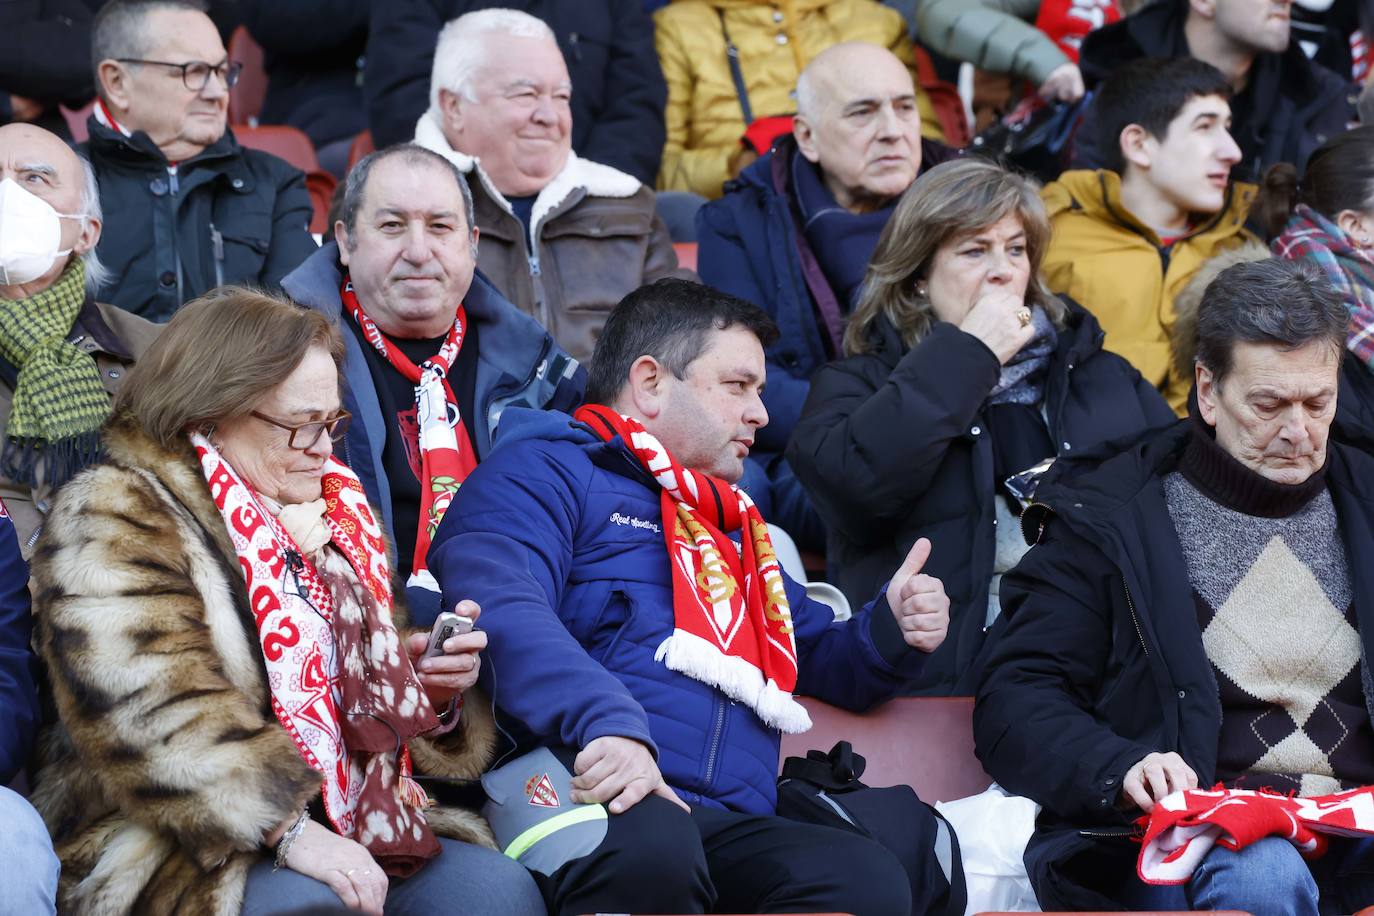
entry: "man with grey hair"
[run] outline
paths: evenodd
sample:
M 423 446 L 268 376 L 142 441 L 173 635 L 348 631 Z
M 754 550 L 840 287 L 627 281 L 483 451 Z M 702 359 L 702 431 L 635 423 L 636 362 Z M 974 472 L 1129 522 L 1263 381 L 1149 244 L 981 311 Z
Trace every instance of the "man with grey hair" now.
M 30 554 L 54 491 L 99 454 L 99 429 L 110 411 L 111 400 L 133 360 L 154 340 L 159 327 L 111 305 L 95 302 L 93 278 L 102 272 L 94 252 L 103 230 L 99 194 L 90 166 L 54 134 L 30 124 L 0 125 L 0 497 L 12 516 L 25 558 Z
M 771 517 L 808 548 L 823 549 L 824 532 L 781 454 L 801 414 L 814 370 L 840 355 L 844 321 L 857 297 L 870 257 L 901 193 L 925 170 L 958 155 L 954 150 L 922 137 L 916 90 L 909 68 L 888 49 L 864 42 L 846 42 L 821 51 L 802 72 L 797 85 L 797 113 L 792 134 L 743 171 L 721 198 L 706 205 L 698 214 L 699 271 L 705 283 L 760 305 L 780 325 L 781 337 L 767 349 L 769 384 L 764 397 L 772 420 L 761 433 L 754 458 L 772 481 Z
M 974 726 L 978 756 L 999 785 L 1044 807 L 1025 857 L 1040 903 L 1046 910 L 1244 910 L 1259 916 L 1353 911 L 1373 900 L 1374 841 L 1332 839 L 1328 855 L 1308 863 L 1283 835 L 1270 835 L 1236 849 L 1214 846 L 1183 886 L 1144 885 L 1137 876 L 1130 825 L 1172 793 L 1193 788 L 1261 789 L 1312 797 L 1374 784 L 1374 687 L 1366 661 L 1374 656 L 1374 456 L 1331 438 L 1348 312 L 1321 275 L 1303 262 L 1267 259 L 1230 266 L 1207 287 L 1199 308 L 1195 406 L 1191 416 L 1110 458 L 1061 459 L 1040 484 L 1021 526 L 1035 545 L 1002 583 L 1002 619 L 975 707 Z
M 567 60 L 575 90 L 570 104 L 573 117 L 572 144 L 580 156 L 610 165 L 651 185 L 657 177 L 665 141 L 664 111 L 668 93 L 653 41 L 654 25 L 640 0 L 395 0 L 373 5 L 366 50 L 367 76 L 364 87 L 372 136 L 379 147 L 412 138 L 416 119 L 424 113 L 430 95 L 437 37 L 445 23 L 473 11 L 492 8 L 514 8 L 547 23 Z
M 99 98 L 89 122 L 88 154 L 99 178 L 108 225 L 99 252 L 115 279 L 106 291 L 112 303 L 156 321 L 167 321 L 181 304 L 227 282 L 275 287 L 316 248 L 308 228 L 313 208 L 301 172 L 269 153 L 242 148 L 226 125 L 229 89 L 237 79 L 239 64 L 229 62 L 217 30 L 201 3 L 190 0 L 114 0 L 101 9 L 93 24 L 92 55 Z
M 487 9 L 465 14 L 446 25 L 439 35 L 431 84 L 431 107 L 416 125 L 415 142 L 446 157 L 470 179 L 481 237 L 478 262 L 483 271 L 518 308 L 540 321 L 575 359 L 588 360 L 609 311 L 623 296 L 642 285 L 669 276 L 696 279 L 690 271 L 680 270 L 667 229 L 656 213 L 654 192 L 630 174 L 577 156 L 572 149 L 571 79 L 552 30 L 536 17 L 511 9 Z
M 344 407 L 353 417 L 342 446 L 348 464 L 358 475 L 397 552 L 397 570 L 406 582 L 412 623 L 430 625 L 439 611 L 439 589 L 425 567 L 428 544 L 449 502 L 467 474 L 491 450 L 500 413 L 510 405 L 571 411 L 581 400 L 586 371 L 558 347 L 545 329 L 506 300 L 476 269 L 479 232 L 472 225 L 473 204 L 463 177 L 443 156 L 409 143 L 373 153 L 357 163 L 348 176 L 332 241 L 284 279 L 282 288 L 299 304 L 321 312 L 344 330 Z

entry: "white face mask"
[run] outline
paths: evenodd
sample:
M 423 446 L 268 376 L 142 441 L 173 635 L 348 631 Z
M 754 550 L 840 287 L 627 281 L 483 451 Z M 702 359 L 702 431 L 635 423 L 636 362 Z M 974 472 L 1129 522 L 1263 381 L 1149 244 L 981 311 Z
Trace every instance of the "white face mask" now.
M 40 277 L 50 269 L 57 258 L 70 254 L 72 249 L 61 250 L 61 218 L 84 219 L 80 214 L 59 214 L 50 204 L 23 188 L 11 178 L 0 179 L 0 286 L 12 286 L 30 282 Z

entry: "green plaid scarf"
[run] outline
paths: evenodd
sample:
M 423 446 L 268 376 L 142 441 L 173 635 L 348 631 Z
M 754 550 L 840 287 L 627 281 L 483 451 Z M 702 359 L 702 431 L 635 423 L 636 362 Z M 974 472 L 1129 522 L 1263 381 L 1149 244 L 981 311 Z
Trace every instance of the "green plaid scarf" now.
M 45 483 L 56 488 L 100 455 L 99 429 L 112 408 L 94 358 L 66 340 L 86 299 L 84 264 L 76 258 L 50 288 L 24 300 L 0 299 L 0 355 L 19 369 L 6 432 L 7 438 L 0 456 L 0 471 L 12 480 L 37 487 L 39 458 L 43 458 Z

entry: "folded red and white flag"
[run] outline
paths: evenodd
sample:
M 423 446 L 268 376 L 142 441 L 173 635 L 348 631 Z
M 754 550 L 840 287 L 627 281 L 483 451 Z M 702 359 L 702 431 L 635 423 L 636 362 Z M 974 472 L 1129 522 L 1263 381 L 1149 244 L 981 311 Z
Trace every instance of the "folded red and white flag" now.
M 1305 858 L 1315 859 L 1327 852 L 1327 835 L 1354 837 L 1374 836 L 1374 787 L 1360 788 L 1325 796 L 1295 797 L 1268 792 L 1217 787 L 1212 790 L 1187 790 L 1165 797 L 1140 823 L 1147 826 L 1138 860 L 1138 874 L 1143 882 L 1160 885 L 1182 885 L 1190 879 L 1194 870 L 1215 844 L 1236 851 L 1267 836 L 1280 836 L 1292 843 Z

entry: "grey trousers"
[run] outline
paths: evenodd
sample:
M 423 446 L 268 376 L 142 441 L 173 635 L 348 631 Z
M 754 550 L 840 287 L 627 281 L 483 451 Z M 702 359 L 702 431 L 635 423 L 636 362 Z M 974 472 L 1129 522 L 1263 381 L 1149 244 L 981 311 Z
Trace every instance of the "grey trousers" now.
M 391 881 L 385 905 L 386 916 L 431 916 L 442 913 L 460 913 L 466 916 L 545 916 L 546 909 L 535 883 L 523 866 L 499 853 L 455 840 L 438 838 L 444 851 L 409 879 Z M 346 913 L 338 896 L 325 884 L 286 868 L 273 872 L 271 861 L 265 858 L 249 871 L 241 916 L 266 916 L 320 908 L 325 913 L 329 906 Z

